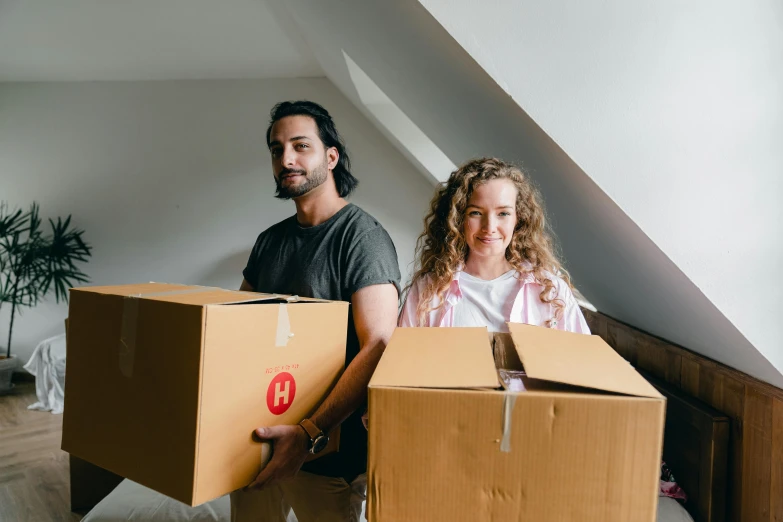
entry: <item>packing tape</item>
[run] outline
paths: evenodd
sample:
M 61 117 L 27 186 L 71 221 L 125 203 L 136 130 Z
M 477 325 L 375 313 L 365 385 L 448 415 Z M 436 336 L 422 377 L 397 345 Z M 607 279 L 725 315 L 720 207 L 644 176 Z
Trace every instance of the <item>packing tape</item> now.
M 502 436 L 500 446 L 500 451 L 509 453 L 511 450 L 511 434 L 514 405 L 517 397 L 517 393 L 510 393 L 506 392 L 504 395 L 503 407 L 502 432 Z
M 300 301 L 297 295 L 285 298 L 287 302 L 279 304 L 275 347 L 285 347 L 294 335 L 291 331 L 290 319 L 288 312 L 287 303 L 293 303 Z
M 135 357 L 139 302 L 140 298 L 187 294 L 218 290 L 225 291 L 225 289 L 214 287 L 201 286 L 196 288 L 134 294 L 123 297 L 123 309 L 118 359 L 119 368 L 122 375 L 128 378 L 133 377 L 133 372 Z
M 122 375 L 128 378 L 132 378 L 135 358 L 138 317 L 139 303 L 141 298 L 181 295 L 211 291 L 230 291 L 219 287 L 200 286 L 185 289 L 133 294 L 123 297 L 123 310 L 118 359 L 119 368 Z M 285 346 L 294 335 L 291 331 L 290 322 L 287 307 L 287 303 L 297 303 L 300 299 L 298 295 L 285 297 L 286 303 L 279 304 L 278 322 L 276 336 L 276 346 Z M 274 296 L 280 298 L 284 296 Z

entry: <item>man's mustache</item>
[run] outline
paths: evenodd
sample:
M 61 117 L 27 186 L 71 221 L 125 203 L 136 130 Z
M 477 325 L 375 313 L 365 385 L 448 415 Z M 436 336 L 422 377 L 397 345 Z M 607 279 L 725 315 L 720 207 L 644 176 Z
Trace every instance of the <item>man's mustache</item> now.
M 306 175 L 306 171 L 302 170 L 296 170 L 284 168 L 279 172 L 278 177 L 281 180 L 284 176 L 292 174 L 302 175 Z

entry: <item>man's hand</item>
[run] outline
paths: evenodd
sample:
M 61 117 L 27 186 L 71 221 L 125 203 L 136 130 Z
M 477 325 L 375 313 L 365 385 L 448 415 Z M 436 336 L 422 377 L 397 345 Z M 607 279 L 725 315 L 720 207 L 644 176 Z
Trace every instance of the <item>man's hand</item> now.
M 274 482 L 292 478 L 297 474 L 309 454 L 308 447 L 310 439 L 304 429 L 298 425 L 283 425 L 279 426 L 258 428 L 255 433 L 261 440 L 272 444 L 272 458 L 266 466 L 248 487 L 250 489 L 260 489 Z

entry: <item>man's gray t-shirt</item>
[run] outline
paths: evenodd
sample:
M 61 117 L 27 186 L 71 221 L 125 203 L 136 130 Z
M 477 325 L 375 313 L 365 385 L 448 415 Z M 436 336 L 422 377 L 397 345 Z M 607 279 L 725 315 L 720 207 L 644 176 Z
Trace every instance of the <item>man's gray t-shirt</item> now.
M 325 222 L 314 227 L 301 227 L 293 216 L 271 227 L 259 235 L 243 273 L 245 279 L 257 292 L 295 295 L 350 302 L 352 294 L 364 287 L 381 284 L 393 284 L 400 291 L 400 275 L 395 247 L 387 232 L 372 216 L 353 204 L 348 204 Z M 366 470 L 366 456 L 367 448 L 366 431 L 361 422 L 362 407 L 341 424 L 340 451 L 305 464 L 301 470 L 328 476 L 340 476 L 350 480 Z M 352 315 L 349 313 L 346 353 L 346 367 L 360 350 Z

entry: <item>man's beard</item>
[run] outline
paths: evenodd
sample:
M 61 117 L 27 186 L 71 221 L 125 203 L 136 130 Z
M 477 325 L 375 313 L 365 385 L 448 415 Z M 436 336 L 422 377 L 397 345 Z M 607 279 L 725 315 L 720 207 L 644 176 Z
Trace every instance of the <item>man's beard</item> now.
M 275 179 L 276 185 L 276 190 L 275 197 L 281 199 L 290 199 L 302 196 L 321 185 L 327 180 L 328 172 L 326 161 L 325 161 L 310 173 L 302 170 L 297 170 L 283 169 Z M 290 173 L 301 174 L 305 175 L 305 180 L 303 183 L 296 185 L 283 186 L 282 182 L 285 175 Z

